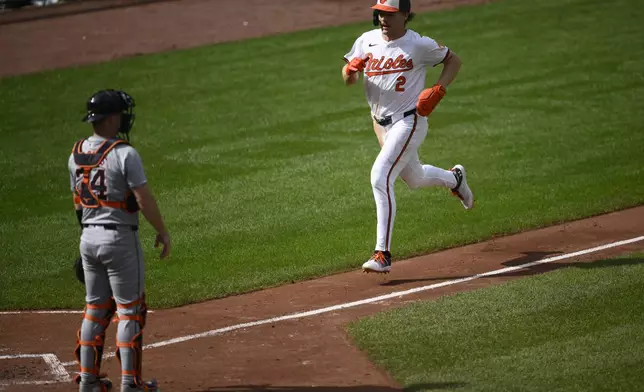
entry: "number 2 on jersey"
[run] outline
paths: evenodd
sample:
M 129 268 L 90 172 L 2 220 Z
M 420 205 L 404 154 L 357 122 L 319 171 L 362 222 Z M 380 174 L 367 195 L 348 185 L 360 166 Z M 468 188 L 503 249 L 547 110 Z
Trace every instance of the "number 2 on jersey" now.
M 397 81 L 395 91 L 404 92 L 405 90 L 404 86 L 406 82 L 406 78 L 404 76 L 400 76 L 396 79 Z

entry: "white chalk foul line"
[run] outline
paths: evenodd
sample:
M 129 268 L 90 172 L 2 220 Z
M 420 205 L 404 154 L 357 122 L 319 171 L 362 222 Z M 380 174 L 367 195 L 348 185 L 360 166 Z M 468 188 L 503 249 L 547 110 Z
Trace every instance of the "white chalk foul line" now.
M 144 345 L 143 350 L 148 349 L 161 347 L 201 338 L 210 337 L 236 330 L 284 321 L 294 319 L 299 319 L 340 310 L 377 302 L 390 299 L 457 284 L 491 276 L 500 275 L 510 272 L 552 262 L 584 255 L 641 241 L 644 241 L 644 236 L 611 243 L 567 254 L 552 257 L 516 266 L 496 270 L 430 285 L 410 289 L 404 291 L 394 292 L 371 298 L 327 307 L 315 310 L 297 313 L 251 322 L 233 325 L 231 326 L 212 330 L 197 334 L 183 336 L 167 340 Z M 63 363 L 63 366 L 71 366 L 77 363 L 72 361 Z M 114 356 L 114 353 L 109 353 L 103 358 L 110 358 Z

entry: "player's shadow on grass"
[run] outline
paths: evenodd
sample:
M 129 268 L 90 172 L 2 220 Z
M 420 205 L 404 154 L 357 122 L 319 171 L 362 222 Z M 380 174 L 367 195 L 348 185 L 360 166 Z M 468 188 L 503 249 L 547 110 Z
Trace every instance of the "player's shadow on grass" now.
M 616 258 L 599 260 L 594 262 L 589 262 L 585 263 L 583 262 L 563 264 L 564 266 L 580 268 L 584 269 L 597 268 L 606 268 L 624 266 L 642 264 L 644 264 L 644 257 L 636 257 L 634 258 Z
M 644 263 L 644 257 L 630 258 L 622 258 L 614 257 L 612 258 L 600 258 L 599 260 L 586 262 L 567 262 L 555 261 L 542 264 L 538 264 L 505 274 L 501 274 L 498 276 L 526 276 L 553 271 L 559 269 L 572 267 L 585 269 L 617 267 L 627 265 L 634 265 Z M 540 260 L 544 260 L 550 256 L 558 255 L 564 252 L 555 251 L 553 252 L 523 252 L 524 256 L 501 263 L 506 267 L 517 266 Z
M 468 384 L 460 382 L 446 382 L 444 383 L 431 383 L 415 384 L 403 389 L 379 386 L 321 386 L 312 387 L 300 386 L 272 386 L 250 385 L 245 385 L 221 387 L 212 387 L 209 389 L 200 390 L 196 392 L 291 392 L 386 392 L 414 392 L 424 390 L 445 390 L 462 388 Z

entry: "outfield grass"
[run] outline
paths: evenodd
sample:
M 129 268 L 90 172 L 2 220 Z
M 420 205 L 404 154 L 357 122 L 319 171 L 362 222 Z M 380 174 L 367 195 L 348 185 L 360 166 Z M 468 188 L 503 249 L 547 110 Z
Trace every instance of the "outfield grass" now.
M 370 28 L 367 9 L 364 23 L 122 60 L 103 64 L 0 80 L 0 195 L 0 309 L 78 307 L 83 303 L 83 288 L 72 281 L 71 261 L 77 253 L 78 233 L 67 182 L 66 161 L 73 142 L 91 130 L 80 122 L 87 96 L 104 87 L 124 88 L 136 98 L 138 105 L 133 140 L 143 157 L 152 189 L 156 192 L 174 239 L 174 253 L 166 263 L 157 261 L 148 224 L 141 230 L 148 264 L 148 297 L 153 307 L 173 306 L 359 267 L 375 245 L 375 210 L 369 177 L 370 167 L 378 151 L 362 89 L 343 87 L 340 76 L 341 57 L 361 32 Z M 466 165 L 478 207 L 468 212 L 443 189 L 411 191 L 397 182 L 398 214 L 392 249 L 396 259 L 644 203 L 643 160 L 644 133 L 643 6 L 639 0 L 546 0 L 537 2 L 506 0 L 489 4 L 418 16 L 411 26 L 451 47 L 463 59 L 464 68 L 431 120 L 431 131 L 420 153 L 423 161 L 447 168 L 458 162 Z M 436 80 L 439 69 L 432 69 L 429 80 Z
M 641 391 L 642 371 L 644 364 L 644 316 L 642 312 L 644 293 L 644 253 L 627 257 L 588 263 L 571 264 L 569 268 L 480 290 L 443 297 L 434 302 L 421 302 L 356 322 L 348 328 L 359 346 L 409 390 L 435 390 L 421 386 L 442 386 L 447 389 L 477 391 Z

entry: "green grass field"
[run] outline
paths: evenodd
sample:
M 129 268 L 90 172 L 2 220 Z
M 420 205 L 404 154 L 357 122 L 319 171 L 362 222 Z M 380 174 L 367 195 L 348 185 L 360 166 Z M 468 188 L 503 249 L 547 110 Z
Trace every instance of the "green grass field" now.
M 168 261 L 158 261 L 149 224 L 141 232 L 146 253 L 148 297 L 152 307 L 174 306 L 360 267 L 375 245 L 375 209 L 368 175 L 378 149 L 361 87 L 345 88 L 340 79 L 341 58 L 361 32 L 371 28 L 367 9 L 364 23 L 115 61 L 109 63 L 0 80 L 0 194 L 0 309 L 79 307 L 83 302 L 83 288 L 72 279 L 71 262 L 77 253 L 79 231 L 73 214 L 66 163 L 73 142 L 91 131 L 81 122 L 85 101 L 94 91 L 108 87 L 125 89 L 137 99 L 137 119 L 132 140 L 143 157 L 151 187 L 156 193 L 174 239 L 174 253 Z M 400 180 L 397 184 L 398 215 L 392 244 L 395 259 L 636 205 L 643 203 L 644 89 L 643 4 L 638 0 L 545 0 L 537 2 L 504 0 L 490 4 L 421 15 L 409 26 L 450 46 L 464 60 L 463 70 L 430 120 L 430 133 L 419 153 L 422 161 L 446 168 L 464 163 L 477 199 L 477 208 L 467 212 L 445 189 L 408 190 Z M 428 76 L 430 83 L 438 77 L 438 67 Z
M 572 263 L 569 268 L 484 289 L 443 297 L 433 302 L 422 302 L 367 318 L 351 325 L 349 329 L 357 343 L 374 360 L 410 391 L 445 389 L 475 391 L 643 391 L 641 372 L 644 361 L 644 315 L 641 310 L 644 304 L 644 253 L 590 263 Z

